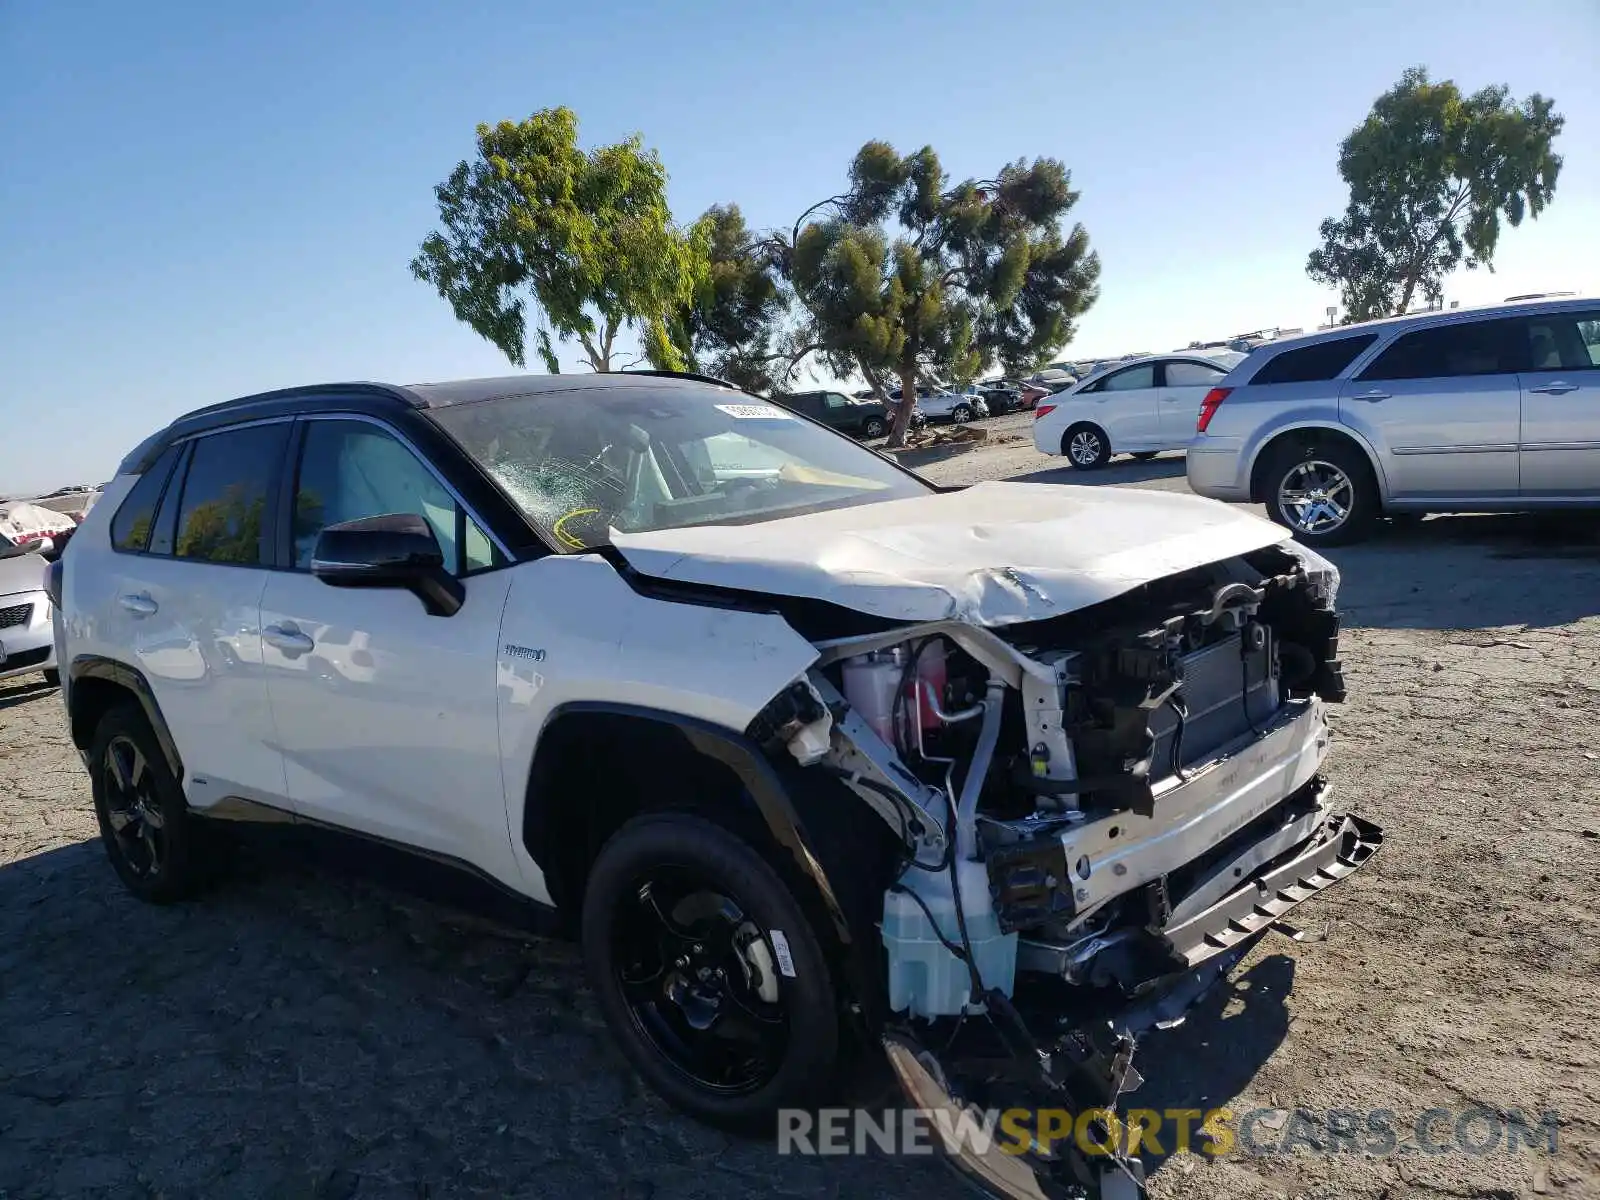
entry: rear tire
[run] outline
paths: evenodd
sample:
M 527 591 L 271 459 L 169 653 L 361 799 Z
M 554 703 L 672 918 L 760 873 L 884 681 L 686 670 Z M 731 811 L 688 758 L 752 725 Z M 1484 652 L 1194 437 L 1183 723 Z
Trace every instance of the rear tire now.
M 586 970 L 608 1025 L 626 1058 L 647 1084 L 675 1108 L 705 1123 L 739 1134 L 771 1133 L 778 1110 L 819 1103 L 837 1079 L 841 1035 L 835 995 L 823 949 L 796 899 L 770 864 L 750 845 L 715 821 L 684 813 L 658 813 L 629 820 L 602 848 L 590 872 L 583 903 L 581 937 Z M 747 1053 L 755 1065 L 726 1076 L 728 1062 L 740 1063 Z M 781 969 L 786 947 L 794 973 Z
M 1062 438 L 1062 453 L 1076 469 L 1089 470 L 1102 468 L 1111 459 L 1111 449 L 1104 431 L 1091 423 L 1078 423 L 1069 428 Z
M 866 420 L 863 429 L 864 436 L 870 439 L 874 439 L 884 436 L 886 429 L 882 419 L 874 417 Z
M 129 891 L 145 902 L 163 904 L 191 897 L 208 879 L 199 844 L 204 838 L 143 712 L 132 701 L 112 707 L 98 723 L 88 753 L 93 799 L 103 844 L 114 869 Z
M 1292 531 L 1297 541 L 1313 546 L 1332 546 L 1352 543 L 1368 537 L 1381 511 L 1375 475 L 1363 451 L 1341 440 L 1290 441 L 1274 452 L 1263 477 L 1263 494 L 1270 519 Z

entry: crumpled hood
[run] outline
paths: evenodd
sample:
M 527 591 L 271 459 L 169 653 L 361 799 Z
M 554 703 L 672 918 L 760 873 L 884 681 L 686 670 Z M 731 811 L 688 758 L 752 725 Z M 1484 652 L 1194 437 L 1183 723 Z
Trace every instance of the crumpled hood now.
M 1150 581 L 1282 541 L 1289 533 L 1259 517 L 1215 501 L 1178 493 L 1110 487 L 984 482 L 966 489 L 738 526 L 706 526 L 638 533 L 612 532 L 612 543 L 634 569 L 652 577 L 747 591 L 821 599 L 874 616 L 911 622 L 957 620 L 989 627 L 1057 617 L 1106 600 Z

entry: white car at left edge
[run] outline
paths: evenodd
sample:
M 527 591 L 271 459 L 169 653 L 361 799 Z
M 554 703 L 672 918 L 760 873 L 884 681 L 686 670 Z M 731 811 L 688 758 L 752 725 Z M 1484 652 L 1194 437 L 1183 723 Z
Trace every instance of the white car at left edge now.
M 1194 435 L 1202 399 L 1243 356 L 1229 352 L 1215 355 L 1173 354 L 1146 357 L 1118 363 L 1037 404 L 1033 429 L 1036 448 L 1045 454 L 1065 456 L 1079 470 L 1102 467 L 1116 454 L 1127 453 L 1144 460 L 1164 451 L 1184 450 Z
M 46 575 L 49 564 L 40 550 L 51 553 L 54 548 L 51 539 L 20 546 L 0 537 L 0 680 L 42 671 L 46 683 L 55 687 L 59 682 L 52 617 L 52 605 L 46 591 Z

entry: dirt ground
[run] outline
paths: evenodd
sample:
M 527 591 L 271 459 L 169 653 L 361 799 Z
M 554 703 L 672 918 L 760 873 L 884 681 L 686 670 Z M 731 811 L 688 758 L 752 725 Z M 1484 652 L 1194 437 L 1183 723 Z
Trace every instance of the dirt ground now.
M 57 694 L 25 680 L 0 685 L 0 1200 L 78 1195 L 176 1197 L 702 1196 L 951 1198 L 966 1193 L 931 1159 L 779 1157 L 770 1145 L 730 1140 L 671 1114 L 637 1083 L 612 1048 L 569 945 L 507 935 L 374 883 L 279 861 L 256 865 L 199 904 L 154 910 L 127 897 L 102 859 L 82 767 L 68 740 Z M 1366 869 L 1295 915 L 1308 940 L 1269 937 L 1183 1027 L 1147 1039 L 1138 1063 L 1146 1078 L 1130 1106 L 1275 1110 L 1256 1127 L 1259 1146 L 1299 1128 L 1302 1145 L 1289 1154 L 1158 1157 L 1151 1191 L 1162 1198 L 1600 1197 L 1600 537 L 1588 519 L 1439 518 L 1392 529 L 1370 543 L 1340 552 L 1349 702 L 1335 712 L 1330 775 L 1346 806 L 1385 827 L 1386 846 Z M 1558 1112 L 1557 1153 L 1352 1154 L 1329 1137 L 1328 1110 L 1392 1110 L 1402 1144 L 1421 1113 L 1447 1108 L 1432 1137 L 1444 1142 L 1462 1110 Z M 943 483 L 991 477 L 1182 489 L 1181 457 L 1077 476 L 1033 451 L 1024 418 L 1001 418 L 985 447 L 924 468 Z

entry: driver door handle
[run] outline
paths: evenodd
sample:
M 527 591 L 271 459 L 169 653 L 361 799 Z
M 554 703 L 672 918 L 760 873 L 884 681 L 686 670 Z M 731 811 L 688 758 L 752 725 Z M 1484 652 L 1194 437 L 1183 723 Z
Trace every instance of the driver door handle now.
M 1372 389 L 1349 397 L 1353 400 L 1376 403 L 1390 398 L 1391 394 L 1380 389 Z
M 263 640 L 291 658 L 307 653 L 314 649 L 315 642 L 312 638 L 291 624 L 267 626 L 263 631 Z
M 1556 380 L 1528 388 L 1530 392 L 1552 395 L 1560 395 L 1577 390 L 1579 385 L 1560 380 Z

